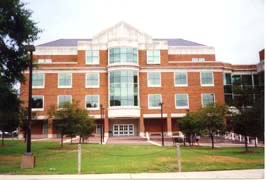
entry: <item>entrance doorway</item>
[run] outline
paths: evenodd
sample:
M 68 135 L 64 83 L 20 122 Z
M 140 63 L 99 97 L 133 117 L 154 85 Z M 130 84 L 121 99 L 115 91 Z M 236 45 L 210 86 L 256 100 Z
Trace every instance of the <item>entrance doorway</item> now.
M 134 136 L 134 125 L 132 124 L 114 124 L 113 127 L 113 136 Z

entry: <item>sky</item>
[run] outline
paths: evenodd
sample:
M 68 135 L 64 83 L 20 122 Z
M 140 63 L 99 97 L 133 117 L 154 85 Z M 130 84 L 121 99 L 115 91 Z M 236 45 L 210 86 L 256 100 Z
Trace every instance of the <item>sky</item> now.
M 258 52 L 264 48 L 264 43 L 265 39 L 264 34 L 264 0 L 21 0 L 28 4 L 25 6 L 33 11 L 32 18 L 43 31 L 39 36 L 39 38 L 34 44 L 36 45 L 62 38 L 90 38 L 107 28 L 111 27 L 121 21 L 125 21 L 140 31 L 148 34 L 154 38 L 180 38 L 215 47 L 216 57 L 216 61 L 220 61 L 235 64 L 252 64 L 260 62 Z

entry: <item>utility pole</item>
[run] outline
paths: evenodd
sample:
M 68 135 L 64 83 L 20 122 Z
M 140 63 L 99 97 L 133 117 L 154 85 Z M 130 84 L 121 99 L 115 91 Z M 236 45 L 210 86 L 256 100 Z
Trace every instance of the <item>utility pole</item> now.
M 100 134 L 101 138 L 100 136 L 101 140 L 101 145 L 103 142 L 103 122 L 102 124 L 103 118 L 103 108 L 102 104 L 100 104 L 100 108 L 101 118 L 101 130 Z
M 164 145 L 164 129 L 163 114 L 163 102 L 160 102 L 159 104 L 161 107 L 161 143 L 163 147 Z

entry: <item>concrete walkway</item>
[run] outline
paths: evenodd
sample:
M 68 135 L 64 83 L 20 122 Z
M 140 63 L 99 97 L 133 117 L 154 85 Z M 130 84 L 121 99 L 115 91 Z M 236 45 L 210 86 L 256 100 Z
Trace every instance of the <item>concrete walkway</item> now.
M 75 175 L 0 175 L 0 179 L 5 180 L 29 180 L 27 179 L 34 180 L 63 180 L 78 179 L 82 180 L 89 179 L 188 179 L 195 179 L 199 178 L 204 179 L 225 179 L 229 178 L 232 179 L 236 178 L 241 179 L 264 179 L 264 169 L 256 169 L 252 170 L 241 170 L 221 171 L 217 171 L 197 172 L 193 172 L 171 173 L 147 173 L 125 174 L 97 174 Z

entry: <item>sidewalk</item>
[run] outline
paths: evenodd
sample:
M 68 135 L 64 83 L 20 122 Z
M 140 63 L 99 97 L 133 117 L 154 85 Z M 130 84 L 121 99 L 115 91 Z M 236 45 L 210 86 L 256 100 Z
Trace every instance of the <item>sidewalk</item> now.
M 264 179 L 264 169 L 256 169 L 252 170 L 241 170 L 219 171 L 196 172 L 169 173 L 147 173 L 125 174 L 99 174 L 65 175 L 0 175 L 0 179 L 9 180 L 18 180 L 16 179 L 23 180 L 31 179 L 38 180 L 50 180 L 54 179 L 61 180 L 78 179 L 82 180 L 89 179 L 180 179 L 187 179 L 185 178 L 192 179 L 202 178 L 204 179 L 209 178 L 214 179 L 225 179 L 229 178 L 232 179 L 236 178 L 241 179 Z

